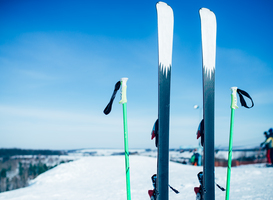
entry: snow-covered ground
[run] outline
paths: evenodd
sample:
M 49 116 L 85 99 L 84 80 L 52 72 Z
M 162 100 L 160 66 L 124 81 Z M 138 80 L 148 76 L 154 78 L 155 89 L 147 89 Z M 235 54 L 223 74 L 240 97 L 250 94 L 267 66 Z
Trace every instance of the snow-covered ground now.
M 125 161 L 124 156 L 119 155 L 117 156 L 78 156 L 78 159 L 73 162 L 62 164 L 42 174 L 35 179 L 31 181 L 30 186 L 9 192 L 0 193 L 0 200 L 73 200 L 77 199 L 86 200 L 106 200 L 113 199 L 122 200 L 126 199 L 125 170 Z M 268 200 L 273 199 L 273 167 L 264 167 L 264 163 L 258 165 L 248 165 L 232 168 L 230 199 L 253 199 Z M 130 155 L 131 185 L 131 192 L 132 200 L 150 200 L 147 191 L 153 188 L 151 180 L 151 176 L 156 172 L 157 158 L 140 155 Z M 202 171 L 202 167 L 181 164 L 170 162 L 170 185 L 181 192 L 177 194 L 169 190 L 169 200 L 187 199 L 185 200 L 195 199 L 194 187 L 199 185 L 197 177 L 197 172 Z M 226 182 L 226 168 L 216 166 L 215 171 L 216 182 L 225 188 Z M 223 192 L 216 187 L 216 199 L 225 199 L 225 192 Z

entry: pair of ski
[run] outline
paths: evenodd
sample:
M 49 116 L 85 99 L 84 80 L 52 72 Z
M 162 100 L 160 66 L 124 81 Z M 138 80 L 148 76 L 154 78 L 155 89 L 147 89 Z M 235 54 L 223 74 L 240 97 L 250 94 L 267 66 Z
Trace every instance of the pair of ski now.
M 169 146 L 170 96 L 171 69 L 172 65 L 173 28 L 174 20 L 172 7 L 163 2 L 158 2 L 156 5 L 157 10 L 158 28 L 158 52 L 159 56 L 158 75 L 158 137 L 156 140 L 158 151 L 157 176 L 157 186 L 155 189 L 155 200 L 165 200 L 169 199 Z M 208 9 L 202 7 L 199 11 L 201 22 L 202 44 L 203 68 L 203 102 L 204 124 L 206 135 L 204 143 L 204 186 L 206 189 L 205 198 L 211 200 L 215 199 L 214 190 L 214 108 L 215 74 L 216 35 L 216 19 L 214 13 Z
M 153 130 L 157 130 L 156 145 L 158 149 L 157 177 L 156 188 L 154 188 L 153 198 L 157 200 L 168 200 L 168 194 L 169 150 L 169 130 L 170 86 L 172 59 L 173 25 L 174 21 L 172 8 L 163 2 L 158 2 L 156 6 L 157 10 L 158 24 L 158 51 L 159 55 L 158 82 L 158 119 L 155 124 Z M 202 175 L 202 194 L 197 194 L 197 199 L 215 200 L 215 196 L 214 151 L 215 153 L 214 143 L 215 111 L 214 113 L 215 103 L 215 70 L 216 48 L 216 18 L 213 12 L 206 8 L 201 8 L 199 11 L 201 22 L 202 54 L 203 68 L 202 66 L 203 82 L 203 133 L 205 133 L 203 140 L 204 153 L 203 172 L 201 172 L 197 175 Z M 232 95 L 230 135 L 227 177 L 227 181 L 226 200 L 229 199 L 231 163 L 232 157 L 232 141 L 233 129 L 234 111 L 237 107 L 237 99 L 236 94 L 238 92 L 242 106 L 249 108 L 254 106 L 253 100 L 248 93 L 235 87 L 231 87 Z M 247 106 L 243 96 L 248 97 L 252 103 L 251 107 Z M 217 184 L 215 185 L 223 191 L 226 190 Z
M 168 194 L 169 150 L 169 130 L 170 86 L 172 59 L 173 25 L 174 21 L 172 8 L 163 2 L 158 2 L 156 6 L 157 10 L 158 24 L 158 51 L 159 55 L 158 82 L 158 119 L 153 129 L 157 131 L 156 145 L 158 149 L 157 178 L 156 188 L 154 188 L 154 193 L 153 198 L 159 200 L 168 200 Z M 197 196 L 198 199 L 215 200 L 215 193 L 214 154 L 215 150 L 214 145 L 214 126 L 215 118 L 214 113 L 215 101 L 215 70 L 216 48 L 216 18 L 213 12 L 206 8 L 201 8 L 199 11 L 201 22 L 202 54 L 203 65 L 202 69 L 203 79 L 203 131 L 205 135 L 203 139 L 204 155 L 203 169 L 202 176 L 202 195 Z M 237 107 L 237 101 L 236 94 L 238 92 L 242 106 L 249 108 L 254 106 L 252 99 L 247 92 L 241 90 L 236 87 L 232 87 L 232 103 L 231 107 L 232 111 L 231 117 L 229 151 L 228 160 L 227 181 L 226 200 L 229 200 L 230 177 L 232 154 L 232 143 L 233 127 L 234 111 Z M 248 97 L 252 103 L 251 107 L 247 106 L 243 96 Z M 225 189 L 216 184 L 223 192 Z

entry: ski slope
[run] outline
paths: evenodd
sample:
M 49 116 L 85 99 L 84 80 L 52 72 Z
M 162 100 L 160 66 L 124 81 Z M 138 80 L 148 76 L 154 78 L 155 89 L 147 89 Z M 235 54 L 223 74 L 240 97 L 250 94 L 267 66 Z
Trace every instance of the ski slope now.
M 73 200 L 78 199 L 85 200 L 107 200 L 111 199 L 122 200 L 126 200 L 125 169 L 125 160 L 124 156 L 87 156 L 73 162 L 62 164 L 42 174 L 32 181 L 29 187 L 7 192 L 0 193 L 0 200 Z M 263 165 L 249 165 L 232 168 L 231 181 L 231 188 L 230 199 L 253 199 L 268 200 L 273 199 L 273 167 L 263 167 Z M 151 177 L 156 171 L 156 158 L 136 155 L 130 155 L 131 184 L 131 192 L 132 200 L 149 200 L 148 189 L 152 189 Z M 179 200 L 184 199 L 186 200 L 195 199 L 194 187 L 199 185 L 196 174 L 203 169 L 200 167 L 186 165 L 170 162 L 170 185 L 181 192 L 179 194 L 169 191 L 170 200 Z M 226 168 L 216 167 L 215 172 L 216 182 L 225 188 L 226 182 Z M 220 191 L 216 186 L 216 200 L 225 199 L 225 192 Z

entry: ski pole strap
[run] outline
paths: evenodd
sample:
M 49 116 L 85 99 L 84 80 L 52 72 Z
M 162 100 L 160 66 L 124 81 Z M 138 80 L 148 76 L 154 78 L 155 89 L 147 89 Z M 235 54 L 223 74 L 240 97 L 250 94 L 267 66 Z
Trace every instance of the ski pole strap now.
M 106 107 L 103 112 L 104 112 L 105 115 L 108 115 L 111 111 L 112 105 L 115 98 L 116 94 L 120 87 L 121 83 L 119 80 L 115 85 L 114 91 L 110 100 L 110 101 Z
M 248 93 L 242 90 L 237 88 L 237 92 L 239 95 L 240 101 L 242 106 L 248 108 L 252 108 L 254 105 L 254 103 L 252 99 Z M 244 96 L 250 99 L 252 104 L 250 107 L 247 105 L 245 100 L 243 96 Z
M 222 187 L 216 183 L 216 185 L 220 190 L 225 191 L 225 188 Z
M 171 190 L 177 194 L 179 193 L 179 191 L 173 188 L 173 187 L 169 185 L 170 189 L 173 189 Z

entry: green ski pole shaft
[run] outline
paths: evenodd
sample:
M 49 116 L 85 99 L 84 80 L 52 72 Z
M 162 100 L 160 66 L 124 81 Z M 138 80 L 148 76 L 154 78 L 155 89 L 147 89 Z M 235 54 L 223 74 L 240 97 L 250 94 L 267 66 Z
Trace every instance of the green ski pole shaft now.
M 123 106 L 123 113 L 124 129 L 124 142 L 125 156 L 125 160 L 126 176 L 126 180 L 127 196 L 127 200 L 131 200 L 130 182 L 130 175 L 129 158 L 128 141 L 128 135 L 127 118 L 127 103 L 124 103 Z
M 231 90 L 232 91 L 231 98 L 231 112 L 230 129 L 229 146 L 228 157 L 228 161 L 227 176 L 226 193 L 226 200 L 229 200 L 230 184 L 231 167 L 232 161 L 232 151 L 233 135 L 234 117 L 234 112 L 237 107 L 238 109 L 237 103 L 237 99 L 236 95 L 237 91 L 237 87 L 232 87 Z
M 128 135 L 127 116 L 127 98 L 126 93 L 127 87 L 126 83 L 128 79 L 129 78 L 123 78 L 120 80 L 122 88 L 121 91 L 121 99 L 119 103 L 123 105 L 123 116 L 124 134 L 124 141 L 125 157 L 125 161 L 126 179 L 127 199 L 127 200 L 131 200 L 130 180 L 130 173 L 129 160 L 129 156 L 128 139 Z
M 227 177 L 226 195 L 226 200 L 229 200 L 230 182 L 231 167 L 232 161 L 232 149 L 233 133 L 233 125 L 234 113 L 234 109 L 231 109 L 231 114 L 230 131 L 229 143 L 228 160 Z

